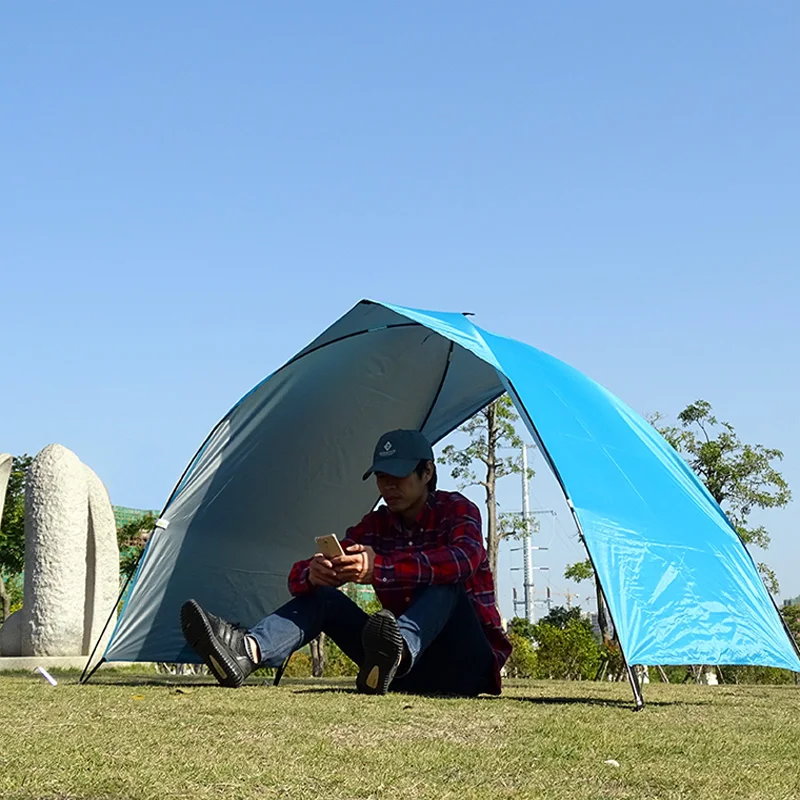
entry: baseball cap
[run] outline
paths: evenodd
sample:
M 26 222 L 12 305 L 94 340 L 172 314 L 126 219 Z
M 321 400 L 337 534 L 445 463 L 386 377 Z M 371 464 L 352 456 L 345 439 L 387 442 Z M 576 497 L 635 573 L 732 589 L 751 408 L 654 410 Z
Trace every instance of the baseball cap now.
M 363 481 L 376 472 L 381 472 L 397 477 L 403 477 L 410 474 L 415 468 L 420 460 L 434 461 L 432 446 L 426 437 L 420 431 L 399 429 L 382 434 L 375 447 L 372 465 L 363 476 Z

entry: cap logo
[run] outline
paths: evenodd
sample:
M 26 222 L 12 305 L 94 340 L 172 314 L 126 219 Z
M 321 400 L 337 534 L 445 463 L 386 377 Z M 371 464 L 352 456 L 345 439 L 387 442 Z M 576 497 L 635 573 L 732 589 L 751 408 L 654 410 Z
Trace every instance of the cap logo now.
M 396 451 L 391 442 L 388 441 L 384 444 L 382 452 L 378 454 L 383 457 L 394 455 Z

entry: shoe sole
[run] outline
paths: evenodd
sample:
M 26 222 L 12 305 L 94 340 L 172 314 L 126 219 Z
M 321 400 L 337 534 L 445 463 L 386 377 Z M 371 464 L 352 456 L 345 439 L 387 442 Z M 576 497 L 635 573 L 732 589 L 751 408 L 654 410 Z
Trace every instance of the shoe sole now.
M 370 617 L 365 624 L 362 636 L 364 652 L 364 662 L 359 671 L 356 682 L 358 692 L 379 695 L 386 694 L 402 657 L 403 647 L 403 639 L 394 617 L 379 613 Z
M 190 600 L 183 605 L 181 611 L 181 626 L 185 639 L 200 656 L 216 678 L 221 686 L 232 688 L 238 688 L 244 683 L 244 677 L 240 670 L 217 640 L 205 615 L 200 606 L 195 601 Z

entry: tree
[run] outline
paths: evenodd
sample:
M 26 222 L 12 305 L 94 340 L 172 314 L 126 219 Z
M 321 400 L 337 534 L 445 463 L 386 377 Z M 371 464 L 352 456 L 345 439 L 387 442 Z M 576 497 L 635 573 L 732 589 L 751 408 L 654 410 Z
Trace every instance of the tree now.
M 117 528 L 117 540 L 120 552 L 120 577 L 124 581 L 132 577 L 137 567 L 145 546 L 155 526 L 156 517 L 150 513 L 146 513 Z
M 3 611 L 3 621 L 10 615 L 10 599 L 6 591 L 3 574 L 16 575 L 23 571 L 25 542 L 24 525 L 24 500 L 27 471 L 33 459 L 27 454 L 13 458 L 0 525 L 0 599 Z
M 576 582 L 580 582 L 584 580 L 591 580 L 594 576 L 594 571 L 588 557 L 587 559 L 567 566 L 564 573 L 565 578 Z
M 743 542 L 766 549 L 771 541 L 764 525 L 752 527 L 749 519 L 753 509 L 783 508 L 791 501 L 791 492 L 785 479 L 772 463 L 783 459 L 783 453 L 777 449 L 742 443 L 731 424 L 719 421 L 713 414 L 711 404 L 704 400 L 698 400 L 685 408 L 678 416 L 679 426 L 660 425 L 663 418 L 658 412 L 648 419 L 659 432 L 684 458 L 725 512 Z M 587 561 L 569 566 L 564 576 L 575 580 L 587 579 L 594 573 Z M 763 563 L 757 566 L 768 589 L 777 593 L 778 585 L 774 573 Z
M 547 624 L 562 630 L 566 628 L 572 620 L 581 621 L 588 625 L 585 620 L 582 620 L 580 607 L 568 609 L 563 606 L 554 606 L 545 617 L 540 620 L 540 624 Z
M 783 508 L 791 501 L 791 492 L 785 479 L 774 467 L 772 462 L 782 460 L 784 454 L 778 449 L 742 443 L 731 424 L 717 419 L 713 414 L 711 404 L 704 400 L 698 400 L 685 408 L 678 416 L 679 426 L 658 426 L 661 418 L 657 413 L 650 421 L 664 437 L 686 460 L 727 515 L 743 542 L 767 549 L 771 538 L 763 525 L 752 527 L 749 519 L 752 509 Z M 769 590 L 774 593 L 778 591 L 778 584 L 773 571 L 760 562 L 758 568 Z
M 535 626 L 535 639 L 538 645 L 536 652 L 538 677 L 575 680 L 584 680 L 593 678 L 601 662 L 602 651 L 592 632 L 590 624 L 583 619 L 569 611 L 562 609 L 563 628 L 543 620 Z
M 537 653 L 531 640 L 516 632 L 510 630 L 508 637 L 512 647 L 512 651 L 505 665 L 506 676 L 513 678 L 534 678 L 537 673 Z
M 515 424 L 519 419 L 509 395 L 504 395 L 488 405 L 460 427 L 459 431 L 469 436 L 469 443 L 461 449 L 449 444 L 442 450 L 442 460 L 451 467 L 451 476 L 459 481 L 459 488 L 475 485 L 484 487 L 487 513 L 486 526 L 486 548 L 493 577 L 497 583 L 497 564 L 500 539 L 524 535 L 526 530 L 522 514 L 507 512 L 497 516 L 496 484 L 498 480 L 510 474 L 522 474 L 521 450 L 524 440 L 516 433 Z M 515 455 L 503 456 L 498 452 L 502 449 L 512 449 L 516 451 Z M 482 465 L 483 475 L 479 477 L 475 470 L 476 462 Z M 533 470 L 528 469 L 528 480 L 534 475 Z
M 507 629 L 509 634 L 513 634 L 525 639 L 532 641 L 534 637 L 534 624 L 525 618 L 515 616 L 510 621 Z
M 785 606 L 781 609 L 781 613 L 787 626 L 792 634 L 798 646 L 800 647 L 800 605 L 791 605 L 789 606 Z
M 598 625 L 600 629 L 603 642 L 606 647 L 614 649 L 615 633 L 610 621 L 610 615 L 605 604 L 602 589 L 589 559 L 567 566 L 564 573 L 564 578 L 578 582 L 585 580 L 594 580 L 597 600 Z

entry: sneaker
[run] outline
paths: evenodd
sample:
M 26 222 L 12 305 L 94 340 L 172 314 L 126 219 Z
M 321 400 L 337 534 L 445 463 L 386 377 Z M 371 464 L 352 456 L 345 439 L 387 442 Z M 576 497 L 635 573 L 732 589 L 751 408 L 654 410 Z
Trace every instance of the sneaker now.
M 404 642 L 395 617 L 390 611 L 384 609 L 370 616 L 365 624 L 362 634 L 362 640 L 364 652 L 364 660 L 360 668 L 356 681 L 358 692 L 370 694 L 386 694 L 402 659 Z
M 256 667 L 248 655 L 244 640 L 245 633 L 241 628 L 203 610 L 195 600 L 189 600 L 181 607 L 181 625 L 185 639 L 198 654 L 209 668 L 222 686 L 236 688 L 242 685 L 247 677 Z

